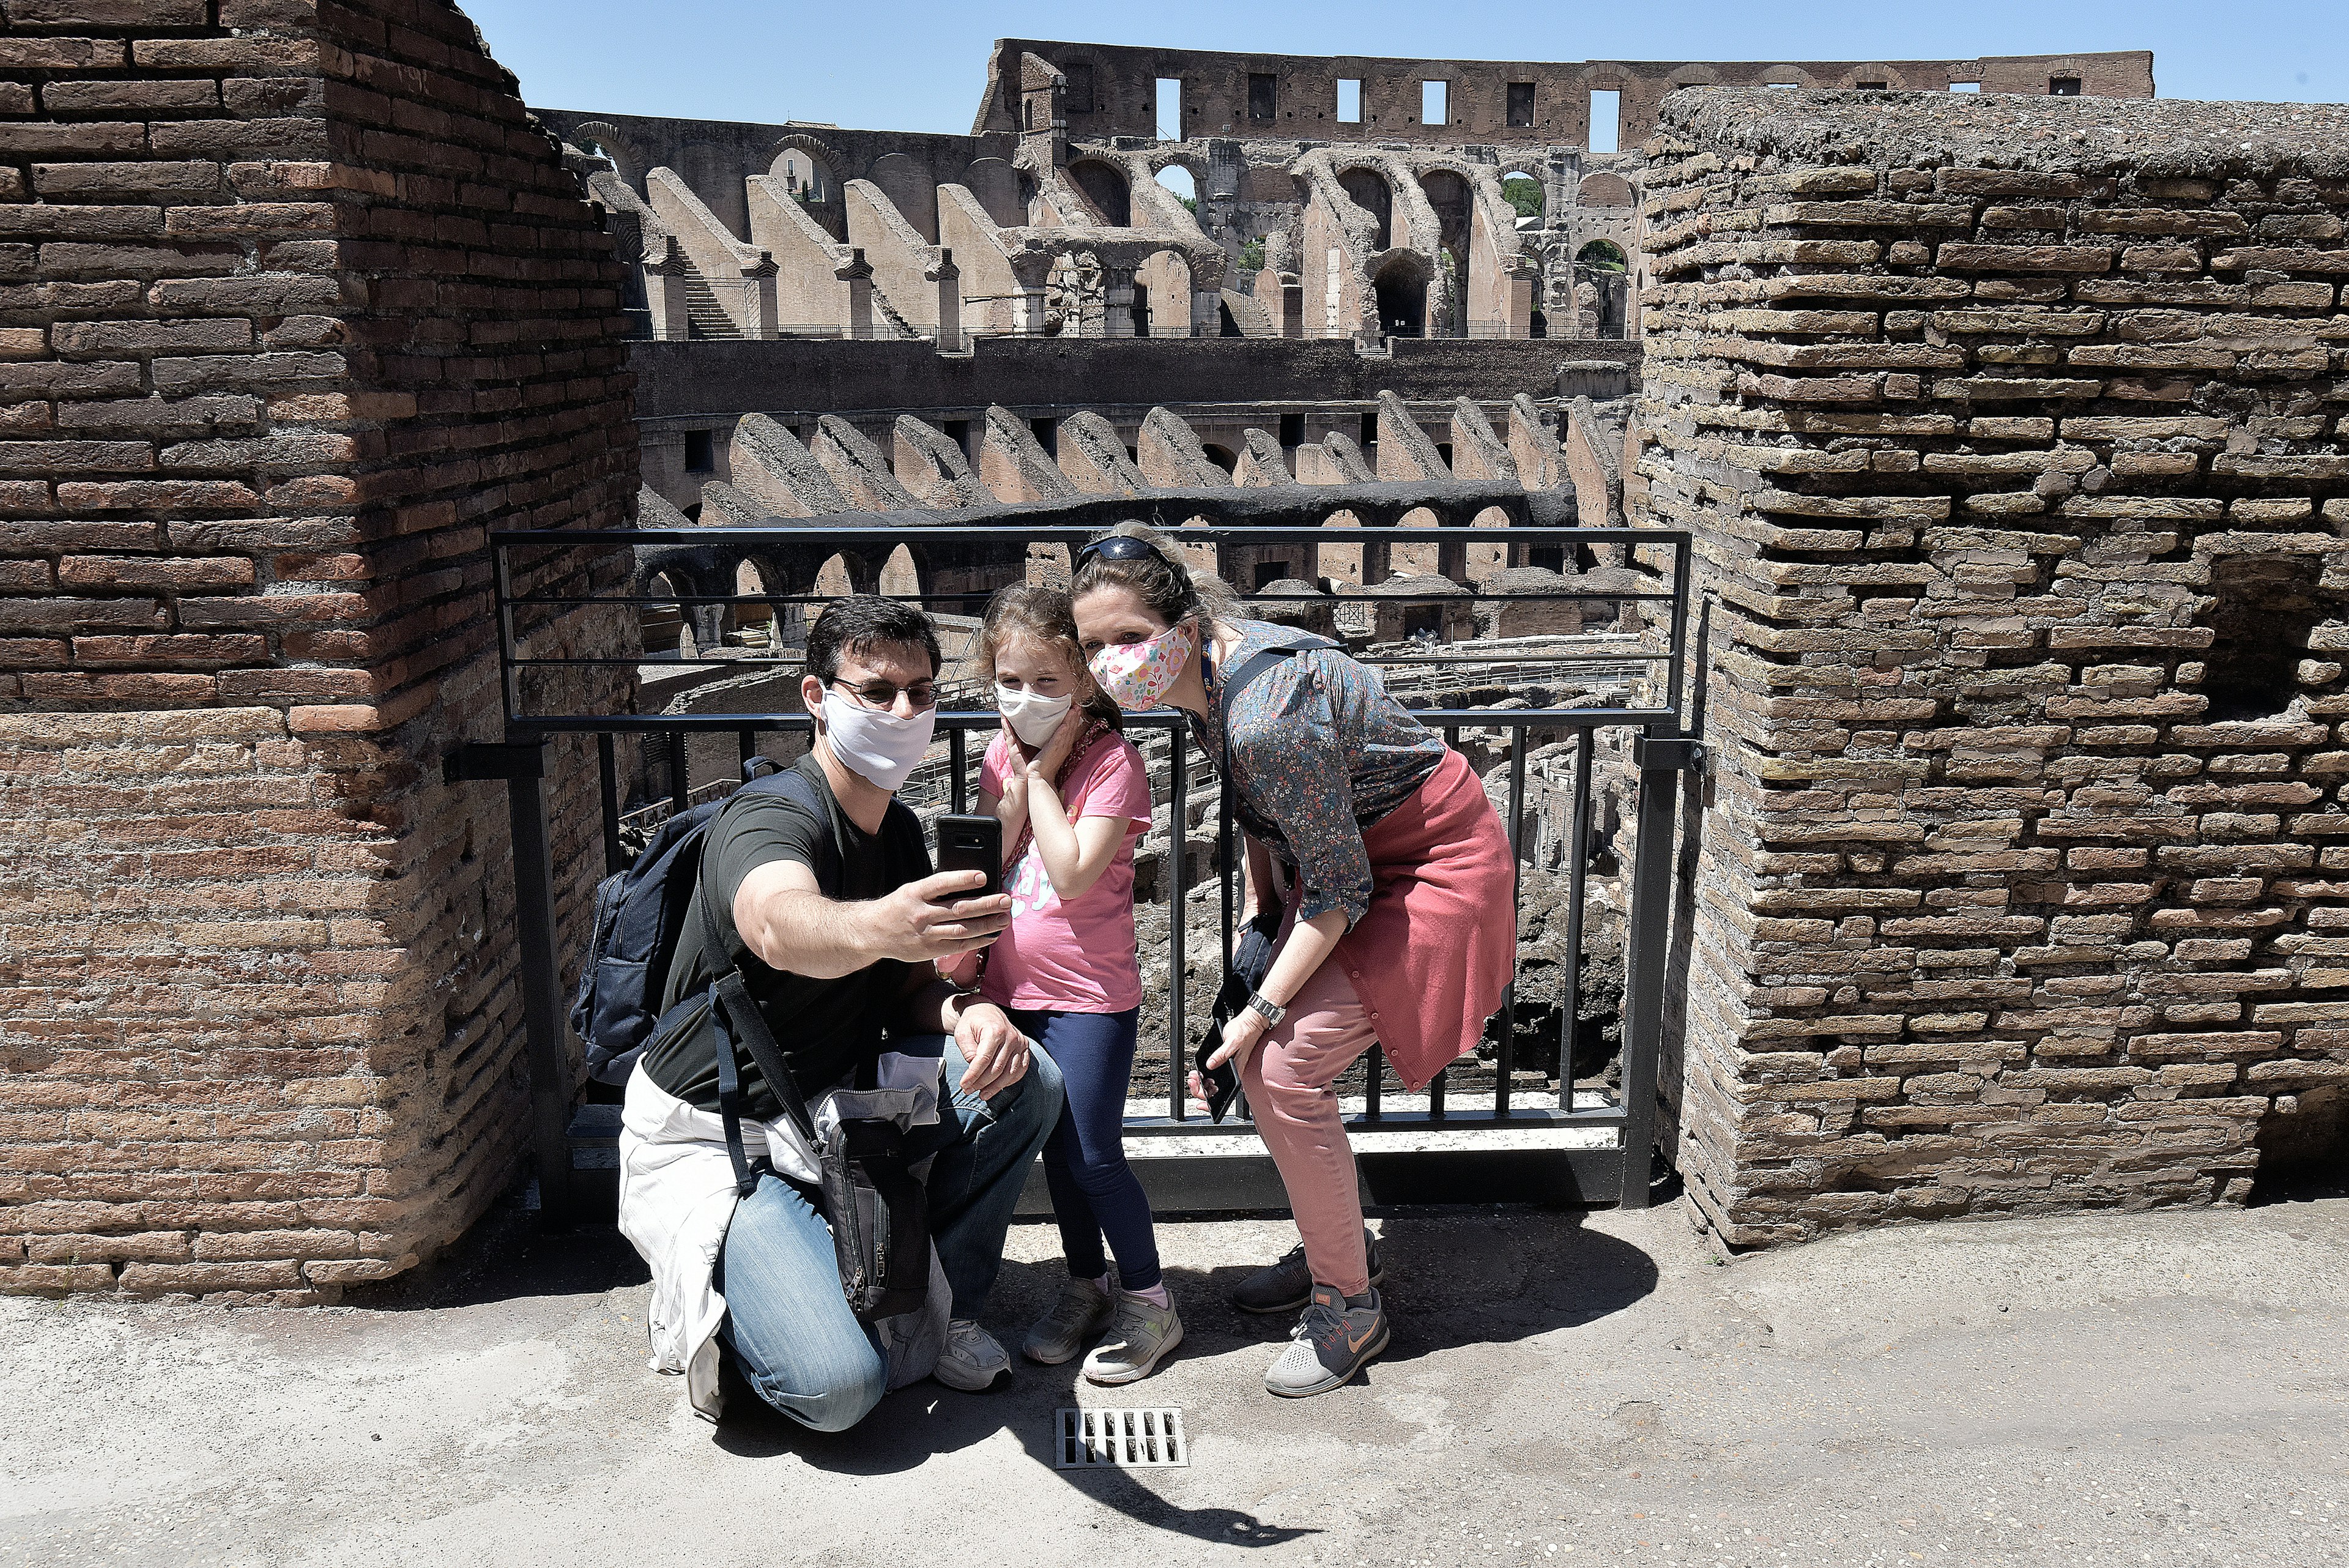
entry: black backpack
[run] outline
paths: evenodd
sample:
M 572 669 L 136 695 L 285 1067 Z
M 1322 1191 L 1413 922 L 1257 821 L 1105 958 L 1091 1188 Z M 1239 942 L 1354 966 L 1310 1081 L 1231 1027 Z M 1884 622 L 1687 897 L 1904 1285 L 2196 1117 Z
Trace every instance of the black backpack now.
M 587 1072 L 596 1081 L 614 1085 L 625 1085 L 644 1047 L 668 1020 L 660 1012 L 669 969 L 696 888 L 707 831 L 729 800 L 752 791 L 789 794 L 824 820 L 829 811 L 807 779 L 792 767 L 749 778 L 740 792 L 669 817 L 629 868 L 604 878 L 597 888 L 593 933 L 570 1012 L 571 1025 L 585 1044 Z M 754 758 L 745 773 L 774 764 Z M 700 998 L 681 999 L 680 1008 Z

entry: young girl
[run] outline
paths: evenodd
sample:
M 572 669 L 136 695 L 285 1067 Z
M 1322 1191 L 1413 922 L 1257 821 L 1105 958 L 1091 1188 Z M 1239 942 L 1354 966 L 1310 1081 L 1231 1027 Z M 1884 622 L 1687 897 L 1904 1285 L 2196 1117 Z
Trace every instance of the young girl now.
M 1015 584 L 993 597 L 981 628 L 980 649 L 1005 722 L 981 765 L 981 805 L 1002 821 L 1013 921 L 986 953 L 981 988 L 1062 1070 L 1067 1103 L 1042 1156 L 1070 1274 L 1054 1306 L 1030 1330 L 1022 1352 L 1040 1365 L 1064 1364 L 1107 1326 L 1082 1369 L 1092 1382 L 1118 1385 L 1145 1377 L 1180 1342 L 1184 1331 L 1162 1279 L 1147 1199 L 1123 1155 L 1123 1131 L 1142 993 L 1133 916 L 1133 845 L 1149 826 L 1152 800 L 1143 758 L 1121 732 L 1120 710 L 1087 673 L 1067 595 L 1057 590 Z M 1114 1290 L 1103 1251 L 1103 1232 L 1117 1265 Z

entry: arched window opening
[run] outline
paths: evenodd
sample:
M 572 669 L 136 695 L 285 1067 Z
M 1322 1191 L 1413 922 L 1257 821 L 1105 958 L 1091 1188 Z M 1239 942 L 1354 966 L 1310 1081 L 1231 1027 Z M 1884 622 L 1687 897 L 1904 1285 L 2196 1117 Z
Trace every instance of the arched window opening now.
M 1187 210 L 1195 214 L 1197 211 L 1196 186 L 1195 178 L 1187 168 L 1178 164 L 1172 164 L 1159 171 L 1155 176 L 1157 182 L 1174 195 Z
M 1630 280 L 1626 258 L 1622 250 L 1611 242 L 1603 239 L 1591 241 L 1579 249 L 1576 261 L 1576 298 L 1585 334 L 1602 338 L 1619 338 L 1625 336 Z
M 648 581 L 645 590 L 647 601 L 639 607 L 641 643 L 647 660 L 668 660 L 697 658 L 699 651 L 679 597 L 690 592 L 690 585 L 682 585 L 665 573 L 656 573 Z
M 911 597 L 922 592 L 916 564 L 907 545 L 898 545 L 885 562 L 880 576 L 879 590 L 884 596 Z
M 1539 180 L 1521 171 L 1510 171 L 1502 175 L 1500 183 L 1503 195 L 1517 214 L 1516 226 L 1520 229 L 1541 227 L 1545 213 L 1544 188 Z
M 739 602 L 730 607 L 736 642 L 753 648 L 773 648 L 781 642 L 781 618 L 774 605 L 759 602 Z M 752 601 L 773 591 L 768 585 L 765 573 L 756 562 L 747 559 L 739 564 L 735 572 L 733 592 L 739 598 Z
M 831 171 L 823 161 L 802 149 L 792 148 L 785 151 L 777 161 L 776 171 L 783 179 L 786 193 L 806 205 L 817 205 L 835 200 L 836 183 Z
M 1415 258 L 1402 257 L 1383 267 L 1373 281 L 1381 335 L 1392 337 L 1424 337 L 1427 283 L 1423 266 L 1412 265 Z
M 817 574 L 812 591 L 821 600 L 829 600 L 848 596 L 854 591 L 851 570 L 844 556 L 836 554 L 826 561 Z
M 1578 266 L 1588 270 L 1624 272 L 1629 265 L 1623 251 L 1610 241 L 1599 239 L 1586 244 L 1578 253 L 1576 260 Z

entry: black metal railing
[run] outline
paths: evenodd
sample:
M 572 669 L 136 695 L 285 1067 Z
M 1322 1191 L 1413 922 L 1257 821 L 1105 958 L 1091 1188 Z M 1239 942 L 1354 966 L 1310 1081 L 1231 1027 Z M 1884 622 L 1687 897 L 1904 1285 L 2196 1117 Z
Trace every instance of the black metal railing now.
M 1388 524 L 1340 528 L 1195 524 L 1174 531 L 1185 545 L 1457 549 L 1501 545 L 1559 549 L 1567 561 L 1602 548 L 1643 568 L 1648 589 L 1561 587 L 1516 595 L 1474 580 L 1398 593 L 1349 586 L 1317 598 L 1243 594 L 1244 600 L 1286 620 L 1305 607 L 1437 604 L 1580 601 L 1638 605 L 1641 631 L 1598 645 L 1568 634 L 1465 645 L 1424 638 L 1356 649 L 1457 750 L 1467 734 L 1489 755 L 1493 732 L 1506 736 L 1506 830 L 1523 877 L 1529 756 L 1537 742 L 1570 742 L 1571 786 L 1564 843 L 1567 901 L 1557 1062 L 1537 1091 L 1517 1085 L 1518 998 L 1513 983 L 1498 1016 L 1488 1092 L 1455 1092 L 1447 1070 L 1420 1096 L 1402 1096 L 1373 1050 L 1349 1118 L 1367 1158 L 1438 1140 L 1454 1152 L 1510 1156 L 1539 1192 L 1643 1206 L 1648 1194 L 1670 883 L 1672 779 L 1697 753 L 1681 726 L 1688 639 L 1689 536 L 1679 530 L 1637 528 L 1404 526 Z M 537 672 L 647 669 L 637 655 L 588 656 L 550 651 L 569 616 L 590 605 L 637 611 L 674 604 L 802 608 L 827 597 L 809 592 L 676 595 L 643 591 L 644 565 L 692 549 L 729 557 L 753 556 L 775 543 L 779 529 L 700 528 L 645 532 L 519 531 L 492 534 L 506 741 L 451 756 L 450 776 L 507 779 L 513 818 L 522 974 L 534 1078 L 543 1200 L 559 1212 L 576 1142 L 539 751 L 554 735 L 595 736 L 601 836 L 607 871 L 627 863 L 630 812 L 679 810 L 726 787 L 766 736 L 812 732 L 804 711 L 567 711 L 541 701 Z M 1638 781 L 1624 963 L 1619 1089 L 1612 1097 L 1579 1080 L 1578 1035 L 1599 736 L 1630 730 L 1630 763 Z M 1191 1026 L 1187 981 L 1192 802 L 1212 768 L 1195 764 L 1183 716 L 1166 711 L 1128 716 L 1139 736 L 1164 735 L 1167 815 L 1140 847 L 1158 854 L 1168 920 L 1164 1115 L 1134 1109 L 1127 1128 L 1144 1155 L 1157 1139 L 1242 1138 L 1247 1122 L 1206 1123 L 1185 1103 Z M 1019 578 L 1032 544 L 1075 547 L 1098 528 L 1020 517 L 979 524 L 936 513 L 917 534 L 940 557 Z M 970 735 L 997 731 L 996 713 L 968 706 L 939 712 L 944 758 L 916 775 L 938 807 L 970 808 Z M 1167 1208 L 1257 1207 L 1227 1167 L 1251 1159 L 1235 1141 L 1231 1159 L 1185 1144 L 1185 1190 L 1153 1193 Z M 1485 670 L 1511 691 L 1500 703 L 1452 707 L 1410 691 L 1422 675 L 1451 667 Z M 784 531 L 796 544 L 851 553 L 885 548 L 916 532 L 895 522 L 808 529 L 802 522 Z M 787 650 L 712 649 L 658 668 L 707 667 L 712 678 L 797 666 Z M 1219 823 L 1220 940 L 1232 943 L 1237 854 Z M 625 588 L 592 591 L 585 558 L 623 550 L 636 557 Z M 966 612 L 988 587 L 922 582 L 903 598 L 947 602 Z M 689 740 L 731 735 L 728 763 L 693 778 Z M 649 765 L 624 783 L 620 744 L 630 739 L 656 753 L 664 788 L 653 791 Z

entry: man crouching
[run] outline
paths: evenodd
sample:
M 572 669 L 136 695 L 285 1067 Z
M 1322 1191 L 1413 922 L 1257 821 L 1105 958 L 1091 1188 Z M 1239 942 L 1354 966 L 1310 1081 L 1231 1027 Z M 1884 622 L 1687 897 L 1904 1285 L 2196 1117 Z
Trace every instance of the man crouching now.
M 1009 1370 L 1005 1351 L 977 1322 L 1000 1262 L 1006 1232 L 1028 1168 L 1061 1115 L 1061 1075 L 998 1008 L 938 980 L 936 963 L 984 947 L 1009 923 L 1009 897 L 961 898 L 985 882 L 975 870 L 935 875 L 916 815 L 894 796 L 933 736 L 940 648 L 927 617 L 904 603 L 861 596 L 830 605 L 808 634 L 802 692 L 817 737 L 786 789 L 745 789 L 709 827 L 699 877 L 661 1002 L 667 1016 L 628 1082 L 621 1138 L 620 1228 L 650 1264 L 652 1366 L 685 1375 L 693 1408 L 716 1419 L 721 1346 L 766 1403 L 808 1428 L 837 1432 L 861 1420 L 886 1390 L 928 1375 L 965 1391 L 984 1390 Z M 727 1140 L 719 1056 L 735 1046 L 708 998 L 729 964 L 736 966 L 802 1097 L 812 1106 L 830 1091 L 855 1089 L 862 1114 L 893 1116 L 906 1130 L 906 1154 L 931 1158 L 925 1184 L 936 1258 L 926 1308 L 864 1326 L 845 1302 L 831 1231 L 810 1199 L 819 1179 L 812 1152 L 754 1061 L 741 1061 L 733 1102 L 754 1188 L 743 1197 Z M 706 925 L 725 950 L 705 951 Z M 950 1094 L 940 1105 L 941 1058 Z

